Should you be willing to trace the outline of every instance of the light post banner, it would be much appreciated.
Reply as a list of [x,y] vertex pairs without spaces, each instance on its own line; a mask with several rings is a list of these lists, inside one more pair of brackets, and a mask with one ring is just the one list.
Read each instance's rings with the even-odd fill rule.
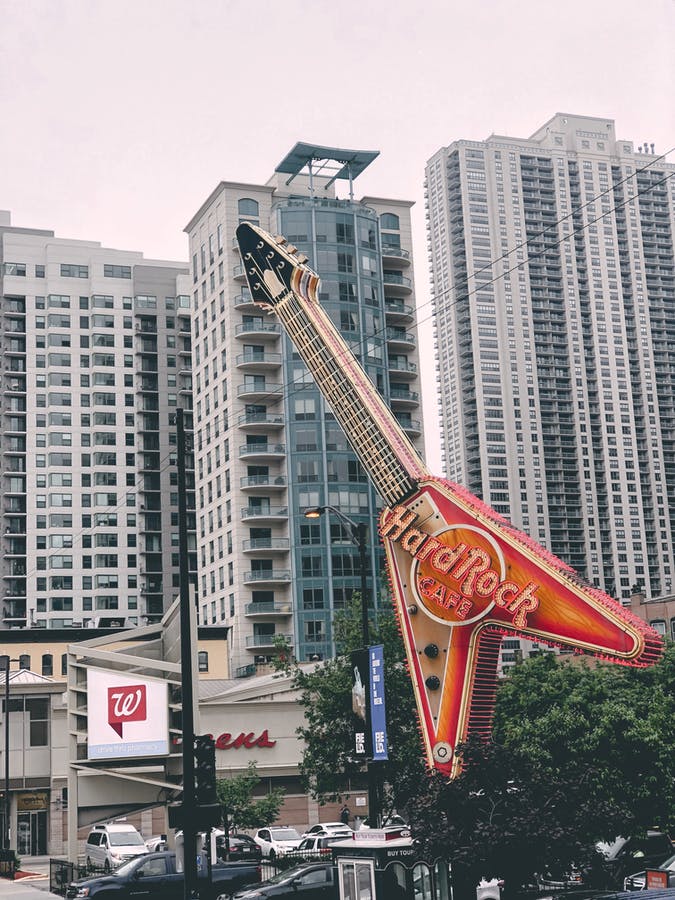
[[168,716],[168,687],[166,681],[94,668],[87,668],[88,759],[96,759],[155,756],[167,755],[169,751]]
[[365,648],[351,652],[352,680],[352,699],[354,752],[355,756],[366,758],[371,755],[371,747],[369,741],[370,730],[369,699],[369,675],[368,652]]
[[368,648],[370,703],[370,724],[372,740],[372,759],[376,761],[388,760],[385,697],[383,645],[375,645]]

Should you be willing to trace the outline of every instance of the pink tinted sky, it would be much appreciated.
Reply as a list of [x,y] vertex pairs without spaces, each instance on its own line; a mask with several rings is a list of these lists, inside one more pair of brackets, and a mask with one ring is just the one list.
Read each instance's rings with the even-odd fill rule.
[[[483,139],[492,132],[526,137],[557,111],[614,118],[619,138],[653,142],[660,153],[675,145],[675,6],[671,0],[570,0],[555,4],[533,0],[405,3],[381,0],[284,0],[199,0],[0,0],[0,105],[3,127],[0,142],[0,208],[11,210],[14,225],[54,229],[56,236],[97,240],[108,246],[138,250],[153,258],[187,259],[184,225],[221,179],[262,183],[296,140],[382,152],[356,183],[356,193],[414,199],[415,251],[422,346],[431,348],[422,184],[426,159],[456,138]],[[439,470],[432,353],[424,353],[428,458],[432,469]]]

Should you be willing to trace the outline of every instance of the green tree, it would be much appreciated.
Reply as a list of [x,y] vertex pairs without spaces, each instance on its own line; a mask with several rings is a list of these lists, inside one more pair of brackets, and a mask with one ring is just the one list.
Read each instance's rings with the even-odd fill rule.
[[275,822],[278,817],[284,798],[284,790],[280,788],[272,789],[267,795],[254,799],[253,792],[260,782],[255,762],[250,761],[246,772],[229,779],[219,779],[216,784],[217,798],[223,810],[223,820],[238,829],[251,829],[263,827]]
[[[349,653],[363,646],[360,596],[355,594],[350,605],[335,616],[334,635],[338,651],[336,657],[325,661],[310,671],[301,667],[282,649],[282,665],[292,677],[294,686],[300,691],[300,703],[305,713],[305,724],[297,731],[305,746],[301,766],[301,773],[306,787],[320,803],[336,801],[343,796],[348,782],[363,783],[363,764],[353,753],[352,673]],[[384,649],[384,673],[389,761],[370,764],[370,770],[377,781],[383,814],[392,810],[403,811],[411,795],[416,792],[424,771],[421,742],[417,730],[414,698],[394,611],[387,601],[378,611],[377,623],[371,623],[370,644],[382,644]]]
[[449,853],[463,881],[458,894],[471,895],[479,877],[503,877],[511,888],[534,882],[537,875],[569,872],[573,864],[590,867],[598,859],[592,848],[596,840],[611,840],[618,834],[638,834],[655,825],[666,827],[673,821],[675,766],[672,750],[675,735],[675,648],[669,645],[661,662],[651,669],[638,670],[616,666],[573,664],[546,653],[516,668],[499,686],[492,742],[471,742],[459,748],[465,766],[459,778],[449,783],[436,774],[430,776],[426,786],[409,805],[412,830],[428,854]]

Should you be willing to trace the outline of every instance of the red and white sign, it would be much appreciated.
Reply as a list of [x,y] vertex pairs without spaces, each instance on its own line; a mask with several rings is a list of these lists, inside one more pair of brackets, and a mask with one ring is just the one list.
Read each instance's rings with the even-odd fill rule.
[[126,722],[145,721],[147,717],[147,695],[145,683],[123,687],[108,688],[108,722],[111,727],[119,736],[123,738],[123,727]]
[[158,679],[142,678],[90,667],[87,672],[88,742],[88,759],[96,759],[166,755],[169,751],[168,730],[168,691],[166,683]]

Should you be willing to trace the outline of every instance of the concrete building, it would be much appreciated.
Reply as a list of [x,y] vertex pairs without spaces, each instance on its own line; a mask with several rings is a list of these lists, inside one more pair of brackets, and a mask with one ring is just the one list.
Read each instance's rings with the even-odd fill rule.
[[2,487],[2,628],[56,628],[158,621],[175,594],[178,582],[178,517],[175,418],[176,406],[191,407],[189,280],[185,264],[144,259],[142,253],[105,248],[96,242],[56,238],[51,231],[12,227],[9,212],[0,213],[0,328],[2,404],[0,471]]
[[437,151],[425,169],[429,248],[432,267],[445,461],[448,476],[472,490],[605,591],[627,602],[634,584],[642,585],[652,597],[673,590],[675,513],[675,380],[670,359],[675,338],[675,280],[673,236],[675,228],[675,167],[654,153],[654,147],[616,138],[613,120],[558,113],[527,139],[492,135],[484,141],[459,140]]
[[[372,596],[377,595],[383,563],[376,535],[377,496],[309,374],[279,324],[251,301],[234,234],[241,220],[284,235],[305,254],[322,279],[320,301],[417,447],[423,449],[409,202],[370,197],[353,200],[353,182],[378,154],[297,144],[265,185],[221,181],[188,223],[192,272],[196,453],[199,622],[224,622],[232,627],[230,649],[233,675],[247,676],[264,670],[279,635],[289,638],[300,661],[333,655],[332,619],[359,587],[358,552],[338,520],[329,515],[311,522],[304,518],[303,509],[329,504],[368,526],[371,555],[367,583]],[[348,181],[348,199],[339,199],[334,188],[339,181]]]

